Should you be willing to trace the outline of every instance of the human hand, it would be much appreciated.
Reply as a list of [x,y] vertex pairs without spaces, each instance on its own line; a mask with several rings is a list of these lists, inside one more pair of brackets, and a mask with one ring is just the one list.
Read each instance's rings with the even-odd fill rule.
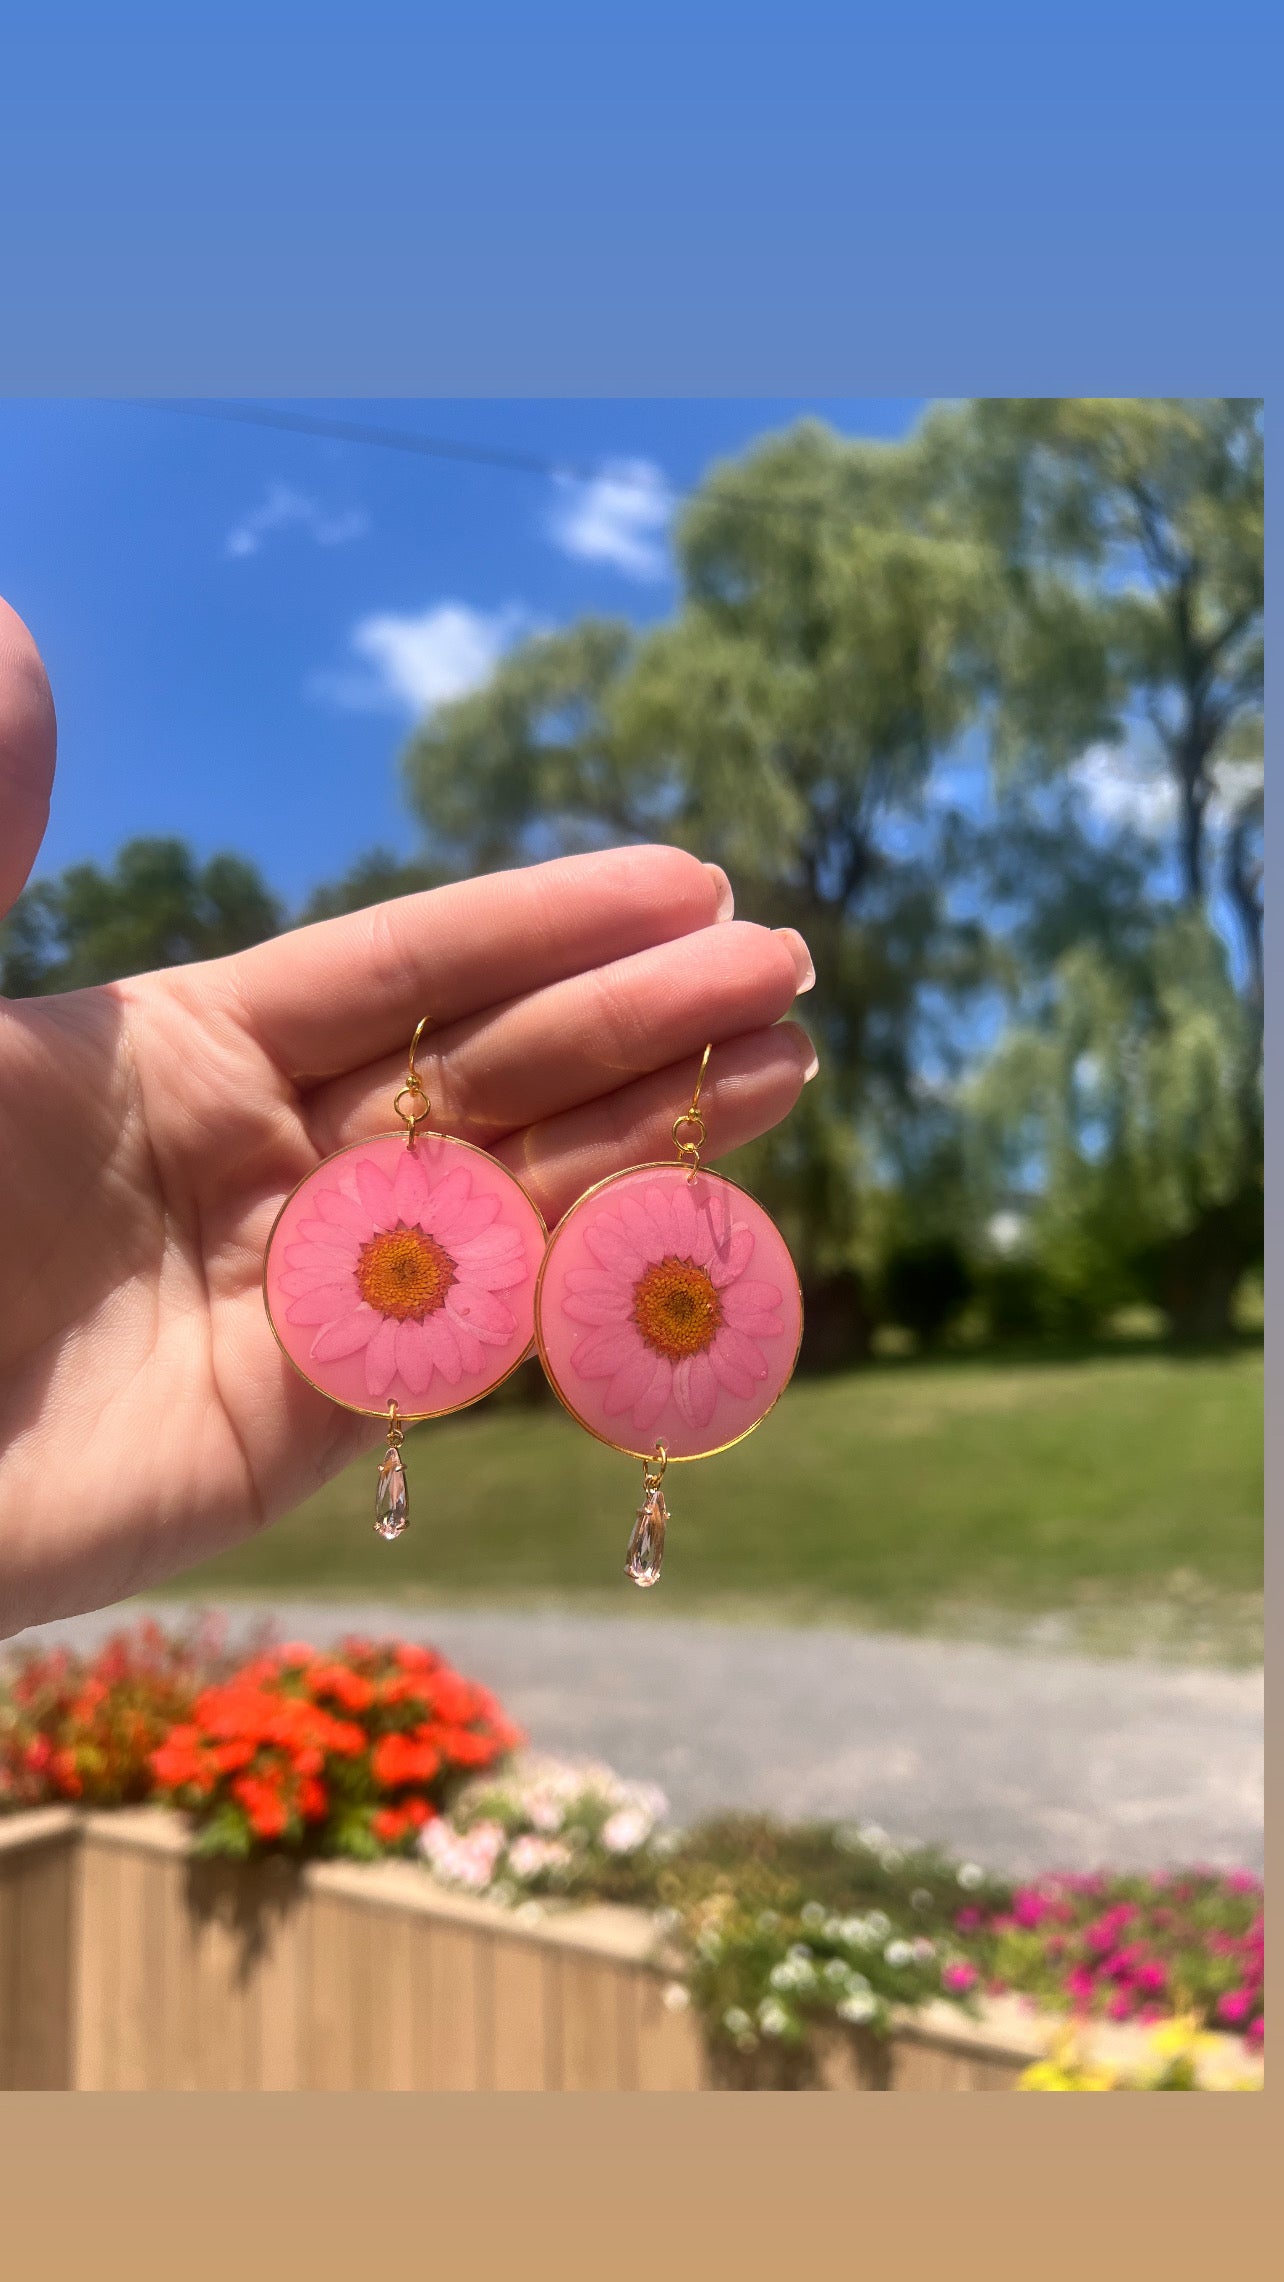
[[[519,1176],[551,1226],[587,1185],[628,1164],[671,1153],[670,1122],[689,1097],[703,1043],[716,1047],[701,1101],[713,1156],[751,1138],[787,1115],[815,1061],[803,1030],[780,1019],[811,975],[801,937],[732,921],[726,878],[690,855],[656,846],[571,858],[419,894],[292,933],[236,956],[61,995],[0,1004],[0,1632],[124,1598],[265,1526],[379,1438],[379,1426],[333,1406],[289,1369],[268,1327],[260,1291],[263,1249],[281,1200],[327,1153],[387,1126],[411,1031],[422,1013],[432,1018],[417,1058],[439,1128],[487,1147]],[[42,836],[54,761],[53,709],[40,660],[22,623],[0,602],[0,912],[20,891]]]

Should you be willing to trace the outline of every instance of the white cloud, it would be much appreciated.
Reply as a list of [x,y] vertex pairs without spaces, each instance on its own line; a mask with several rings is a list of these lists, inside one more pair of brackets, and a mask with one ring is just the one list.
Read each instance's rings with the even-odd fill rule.
[[[1161,839],[1176,827],[1179,805],[1177,788],[1162,758],[1157,753],[1153,759],[1129,746],[1100,745],[1090,748],[1070,772],[1093,818],[1108,828],[1130,827],[1151,840]],[[1243,800],[1262,782],[1262,763],[1256,760],[1221,760],[1212,767],[1213,788],[1208,810],[1208,822],[1213,831],[1224,829]]]
[[484,685],[505,649],[531,623],[526,612],[515,604],[489,614],[450,600],[433,606],[417,615],[375,614],[360,620],[350,635],[350,648],[365,662],[363,669],[315,676],[310,686],[312,694],[353,711],[399,711],[418,716]]
[[314,499],[282,483],[271,484],[262,502],[228,533],[223,552],[232,559],[243,559],[259,553],[267,536],[294,527],[319,546],[338,546],[365,535],[370,521],[362,510],[351,510],[329,516]]
[[553,541],[566,552],[581,559],[605,563],[636,579],[653,580],[665,576],[669,561],[663,539],[672,509],[672,495],[660,469],[646,460],[608,461],[598,476],[587,481],[565,477],[559,479],[564,496],[550,523]]
[[1177,812],[1176,787],[1158,759],[1152,764],[1127,746],[1097,745],[1088,750],[1070,772],[1093,818],[1112,830],[1129,827],[1155,840],[1173,828]]

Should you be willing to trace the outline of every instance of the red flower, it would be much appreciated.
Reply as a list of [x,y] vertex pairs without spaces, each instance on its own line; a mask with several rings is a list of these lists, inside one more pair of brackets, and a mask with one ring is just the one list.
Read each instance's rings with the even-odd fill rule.
[[424,1738],[421,1732],[411,1736],[392,1734],[381,1738],[374,1747],[372,1763],[375,1780],[381,1787],[390,1789],[414,1782],[429,1782],[441,1766],[441,1754],[433,1741]]

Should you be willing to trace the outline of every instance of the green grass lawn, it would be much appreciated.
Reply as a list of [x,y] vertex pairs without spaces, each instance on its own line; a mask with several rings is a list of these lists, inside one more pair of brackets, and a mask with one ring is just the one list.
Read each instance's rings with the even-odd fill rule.
[[412,1519],[407,1536],[389,1548],[370,1529],[375,1459],[366,1458],[269,1532],[182,1579],[177,1591],[597,1603],[630,1612],[705,1610],[788,1621],[835,1620],[947,1631],[1023,1627],[1056,1613],[1079,1644],[1254,1655],[1262,1560],[1262,1372],[1260,1352],[1241,1349],[1224,1357],[1184,1359],[1147,1352],[1069,1361],[888,1363],[836,1379],[796,1383],[755,1436],[722,1457],[671,1468],[666,1485],[672,1516],[663,1585],[649,1596],[627,1587],[620,1571],[641,1469],[590,1440],[556,1409],[499,1408],[417,1430],[407,1440]]

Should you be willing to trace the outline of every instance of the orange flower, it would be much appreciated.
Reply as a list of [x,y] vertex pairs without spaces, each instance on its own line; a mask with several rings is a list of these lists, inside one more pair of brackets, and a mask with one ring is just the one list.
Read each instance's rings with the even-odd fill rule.
[[395,1788],[405,1784],[429,1782],[441,1766],[441,1756],[435,1744],[420,1734],[412,1736],[393,1734],[381,1738],[374,1747],[372,1765],[375,1780],[383,1788]]

